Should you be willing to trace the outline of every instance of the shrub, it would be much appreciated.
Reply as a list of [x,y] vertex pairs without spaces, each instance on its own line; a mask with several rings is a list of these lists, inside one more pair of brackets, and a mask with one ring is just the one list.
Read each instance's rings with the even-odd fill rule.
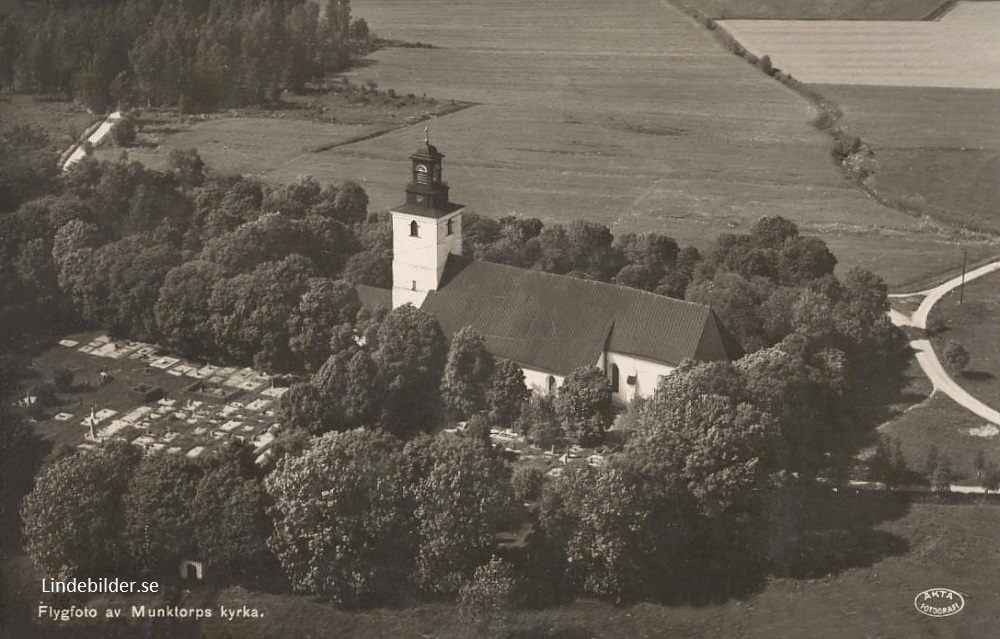
[[61,366],[52,371],[52,380],[56,388],[57,389],[62,392],[69,392],[72,388],[74,374],[72,370],[65,366]]
[[954,374],[961,374],[969,364],[971,358],[969,353],[966,348],[957,342],[949,340],[946,345],[943,352],[944,362],[948,369]]
[[856,136],[852,136],[841,133],[837,133],[832,151],[832,155],[839,161],[843,161],[852,154],[858,151],[861,146],[861,140]]
[[56,387],[53,383],[43,382],[37,385],[31,390],[31,394],[36,397],[36,405],[44,407],[53,407],[57,402],[57,396]]
[[513,470],[511,481],[515,496],[519,500],[523,502],[536,500],[540,497],[544,474],[542,470],[535,466],[518,466]]
[[119,147],[130,147],[135,144],[137,137],[137,129],[134,121],[128,117],[123,117],[114,124],[111,129],[111,138],[115,145]]
[[505,634],[510,614],[521,602],[521,589],[519,581],[511,565],[500,558],[493,557],[488,563],[478,568],[470,581],[461,588],[459,595],[460,613],[463,623],[469,631],[469,636],[486,637],[499,637]]

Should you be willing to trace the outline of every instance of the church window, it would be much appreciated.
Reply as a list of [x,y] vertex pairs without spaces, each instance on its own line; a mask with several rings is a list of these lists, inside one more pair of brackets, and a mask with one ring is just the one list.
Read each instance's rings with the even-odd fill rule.
[[412,283],[411,290],[416,291],[417,289],[417,284],[416,280],[413,280]]
[[446,235],[452,235],[453,233],[453,220],[449,218],[446,222]]
[[637,376],[635,375],[629,375],[626,379],[626,384],[630,386],[635,386],[637,382]]
[[553,375],[549,375],[547,381],[547,386],[549,396],[554,396],[556,391],[556,381]]
[[428,184],[428,169],[426,165],[420,164],[416,166],[416,180],[418,184]]
[[410,237],[419,237],[419,233],[418,224],[415,220],[410,223]]
[[620,392],[620,376],[619,367],[615,364],[611,364],[611,383],[612,391],[616,393]]

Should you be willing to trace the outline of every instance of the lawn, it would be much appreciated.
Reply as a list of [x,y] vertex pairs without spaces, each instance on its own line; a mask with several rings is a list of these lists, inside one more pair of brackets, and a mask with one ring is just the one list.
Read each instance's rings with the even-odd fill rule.
[[485,0],[358,0],[351,8],[384,38],[431,43],[438,48],[386,48],[371,55],[367,63],[347,74],[356,87],[372,80],[383,90],[476,106],[387,130],[385,134],[322,150],[320,142],[342,142],[364,133],[355,122],[308,126],[284,118],[273,126],[245,118],[231,123],[217,118],[162,138],[160,151],[137,150],[134,157],[162,159],[171,146],[204,146],[207,159],[220,171],[239,171],[282,182],[307,173],[324,182],[352,179],[365,185],[374,209],[386,209],[401,202],[410,154],[428,125],[432,141],[447,155],[445,170],[454,198],[476,213],[532,215],[553,223],[587,219],[608,224],[617,232],[656,230],[704,248],[721,231],[745,232],[758,216],[782,214],[832,244],[843,267],[860,265],[873,268],[895,286],[957,266],[956,244],[983,251],[981,242],[925,225],[919,219],[880,205],[843,177],[830,156],[831,139],[810,125],[816,113],[810,103],[725,50],[710,32],[664,0],[497,2]]
[[698,10],[709,17],[719,19],[821,20],[921,20],[946,4],[946,0],[678,0],[678,4],[686,5]]
[[988,462],[994,466],[1000,465],[1000,439],[997,428],[963,408],[943,394],[935,393],[929,400],[914,407],[879,429],[882,434],[898,439],[910,468],[918,472],[924,472],[927,455],[931,446],[935,446],[941,455],[948,458],[957,476],[956,483],[978,485],[974,462],[976,456],[981,450]]
[[931,338],[939,359],[948,341],[955,341],[963,345],[970,353],[971,363],[961,375],[954,375],[954,379],[972,395],[993,408],[1000,408],[1000,324],[1000,272],[995,272],[972,281],[965,286],[964,302],[960,304],[960,292],[957,288],[944,297],[931,311],[928,321],[943,321],[947,329]]
[[53,146],[61,152],[75,142],[88,126],[95,122],[98,118],[79,105],[70,101],[60,101],[35,99],[31,96],[0,93],[0,131],[16,125],[30,125],[44,130],[48,135]]

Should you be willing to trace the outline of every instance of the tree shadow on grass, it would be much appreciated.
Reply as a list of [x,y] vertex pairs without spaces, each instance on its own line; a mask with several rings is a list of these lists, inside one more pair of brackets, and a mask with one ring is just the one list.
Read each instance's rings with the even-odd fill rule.
[[818,578],[837,574],[851,568],[868,567],[887,557],[903,555],[910,547],[906,539],[877,528],[881,523],[903,517],[909,510],[910,502],[907,496],[870,491],[835,491],[817,488],[807,493],[786,497],[786,502],[772,512],[769,548],[772,574],[796,578]]
[[961,372],[960,377],[973,381],[987,381],[995,379],[995,375],[986,371],[979,371],[970,370]]

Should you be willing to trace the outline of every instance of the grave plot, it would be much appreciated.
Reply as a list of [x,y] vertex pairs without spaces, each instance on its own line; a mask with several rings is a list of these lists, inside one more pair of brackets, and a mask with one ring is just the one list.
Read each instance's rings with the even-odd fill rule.
[[[59,367],[70,367],[77,382],[73,390],[58,398],[58,405],[46,410],[36,423],[39,433],[55,441],[88,450],[110,439],[122,439],[151,452],[184,455],[195,459],[235,438],[252,444],[257,455],[265,454],[280,428],[275,416],[277,401],[287,388],[274,386],[270,376],[252,369],[186,361],[154,345],[114,339],[105,334],[69,335],[35,361],[46,378]],[[18,401],[37,401],[21,397]]]

